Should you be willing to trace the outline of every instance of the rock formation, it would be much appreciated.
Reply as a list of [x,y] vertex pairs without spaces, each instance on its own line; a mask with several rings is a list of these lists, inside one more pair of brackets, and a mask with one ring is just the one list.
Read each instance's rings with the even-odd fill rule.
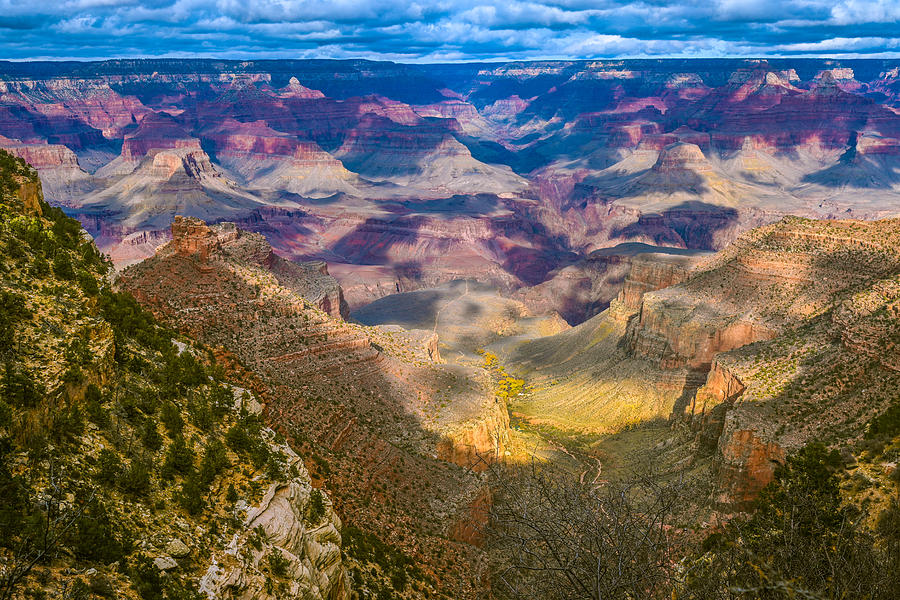
[[0,147],[23,159],[35,168],[41,176],[48,199],[65,206],[80,198],[94,190],[96,183],[90,175],[82,169],[74,152],[63,144],[27,143],[0,136]]
[[[897,376],[897,306],[900,259],[895,247],[900,229],[898,221],[817,221],[787,217],[779,223],[751,231],[719,253],[675,266],[671,257],[635,256],[621,293],[610,309],[566,333],[529,343],[515,352],[511,358],[537,387],[527,404],[513,406],[524,414],[573,428],[613,429],[662,405],[669,410],[674,421],[686,423],[698,457],[712,455],[719,502],[730,508],[744,508],[772,478],[775,469],[787,454],[814,439],[836,445],[862,436],[869,418],[885,409]],[[603,406],[603,417],[587,417],[587,410]]]
[[[186,217],[173,223],[172,241],[160,248],[155,256],[123,271],[118,282],[166,321],[215,347],[230,350],[260,377],[266,391],[266,420],[304,450],[328,457],[307,464],[314,477],[326,482],[340,514],[354,514],[354,524],[409,552],[427,565],[435,558],[434,548],[447,542],[433,533],[447,530],[457,513],[464,514],[481,483],[465,467],[480,467],[504,453],[509,422],[504,406],[496,401],[486,374],[475,368],[442,364],[434,342],[398,329],[367,328],[340,320],[340,289],[325,272],[324,264],[299,265],[275,256],[261,235],[241,231],[230,224],[208,225]],[[454,547],[450,567],[442,570],[441,588],[466,595],[472,580],[455,576],[472,555]]]
[[[200,580],[199,591],[211,598],[231,597],[246,600],[265,600],[277,598],[310,598],[316,600],[344,600],[352,597],[341,555],[341,522],[322,493],[310,485],[309,476],[299,456],[285,444],[278,449],[287,457],[287,467],[297,469],[301,475],[291,481],[271,483],[257,506],[247,508],[242,526],[223,553],[216,555]],[[288,584],[278,589],[272,589],[271,564],[279,564],[280,576]],[[324,507],[322,513],[313,508],[312,496],[317,494]]]
[[[355,308],[390,291],[421,289],[472,275],[532,298],[533,306],[562,311],[575,323],[603,309],[613,295],[601,290],[607,269],[592,260],[591,251],[634,242],[693,249],[719,250],[747,230],[792,214],[820,218],[883,218],[897,214],[900,119],[890,104],[896,99],[894,65],[880,61],[848,65],[837,61],[794,64],[744,60],[605,64],[544,61],[526,65],[438,67],[346,61],[324,70],[314,61],[245,62],[175,60],[92,63],[77,69],[65,63],[44,68],[9,64],[0,69],[0,133],[38,162],[50,200],[72,210],[118,265],[151,255],[177,213],[214,221],[229,220],[265,234],[282,256],[328,260]],[[565,307],[545,299],[554,294],[567,296]],[[465,256],[466,272],[447,255]],[[528,288],[547,282],[547,286],[528,295]],[[443,230],[437,243],[428,233]],[[302,214],[302,223],[283,217]]]
[[[171,250],[177,255],[193,259],[202,264],[207,263],[212,259],[221,259],[238,261],[253,267],[270,271],[275,277],[279,285],[293,292],[326,314],[339,318],[348,317],[347,306],[343,298],[343,293],[337,281],[328,274],[327,265],[324,261],[297,263],[283,259],[275,254],[262,235],[241,231],[232,222],[209,226],[201,220],[176,216],[171,228],[172,233]],[[165,255],[166,249],[159,250]]]

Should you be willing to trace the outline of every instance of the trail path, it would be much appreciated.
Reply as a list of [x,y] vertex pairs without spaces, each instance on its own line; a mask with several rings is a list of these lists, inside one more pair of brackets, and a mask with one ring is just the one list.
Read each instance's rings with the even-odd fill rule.
[[469,292],[469,281],[467,278],[465,281],[465,289],[464,293],[454,298],[446,303],[442,306],[435,312],[435,316],[434,331],[436,334],[438,326],[441,312],[443,311],[454,303],[468,296]]

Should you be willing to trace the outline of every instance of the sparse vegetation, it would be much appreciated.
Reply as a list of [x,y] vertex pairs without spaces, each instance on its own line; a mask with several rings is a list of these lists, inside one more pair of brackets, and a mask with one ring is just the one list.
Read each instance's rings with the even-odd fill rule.
[[886,599],[894,597],[900,581],[895,567],[900,559],[892,511],[883,513],[878,522],[888,523],[876,536],[865,526],[857,509],[843,501],[839,488],[839,473],[842,462],[838,453],[815,443],[804,448],[777,471],[775,481],[762,492],[750,517],[734,519],[722,531],[710,535],[703,543],[701,552],[688,562],[681,597],[702,599],[715,598],[779,599],[784,598],[837,598]]
[[[199,600],[195,581],[206,570],[203,564],[179,557],[178,569],[163,570],[153,561],[166,552],[166,540],[199,527],[197,556],[207,562],[241,526],[225,508],[241,498],[257,503],[269,481],[263,472],[252,482],[246,474],[269,461],[269,440],[259,417],[234,412],[233,393],[208,350],[188,342],[175,343],[179,336],[160,324],[127,293],[112,290],[106,277],[109,265],[74,221],[41,200],[35,172],[0,150],[0,247],[11,250],[0,259],[4,275],[0,288],[0,600],[27,597],[110,597],[135,594],[144,600]],[[24,181],[34,184],[34,196],[23,202],[17,192]],[[279,555],[270,564],[274,571],[287,573]],[[83,579],[71,573],[94,573]]]

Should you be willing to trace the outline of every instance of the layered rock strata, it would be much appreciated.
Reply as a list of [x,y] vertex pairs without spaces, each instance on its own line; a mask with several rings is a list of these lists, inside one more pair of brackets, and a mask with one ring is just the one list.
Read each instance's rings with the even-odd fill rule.
[[[467,367],[440,364],[435,340],[397,329],[367,328],[340,320],[337,308],[341,293],[320,263],[303,267],[276,257],[261,236],[241,231],[228,223],[210,226],[194,219],[176,219],[172,239],[152,258],[126,269],[118,280],[143,303],[176,327],[193,333],[208,344],[230,350],[258,376],[266,387],[266,419],[306,453],[321,457],[308,465],[315,478],[327,484],[340,514],[353,516],[354,526],[366,528],[409,552],[426,566],[447,542],[435,534],[448,528],[457,512],[465,513],[479,483],[470,470],[503,454],[508,433],[504,407],[495,403],[487,374]],[[465,598],[474,582],[460,575],[471,552],[457,547],[449,548],[450,567],[441,569],[441,587]],[[321,309],[332,307],[332,315]]]

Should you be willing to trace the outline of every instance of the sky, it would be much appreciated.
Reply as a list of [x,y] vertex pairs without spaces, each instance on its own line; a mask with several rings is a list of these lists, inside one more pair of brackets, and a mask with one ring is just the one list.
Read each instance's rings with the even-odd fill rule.
[[295,58],[364,58],[414,62],[445,62],[528,59],[765,56],[900,57],[900,0],[677,0],[673,2],[616,0],[189,0],[0,0],[0,59],[97,59],[135,57]]

